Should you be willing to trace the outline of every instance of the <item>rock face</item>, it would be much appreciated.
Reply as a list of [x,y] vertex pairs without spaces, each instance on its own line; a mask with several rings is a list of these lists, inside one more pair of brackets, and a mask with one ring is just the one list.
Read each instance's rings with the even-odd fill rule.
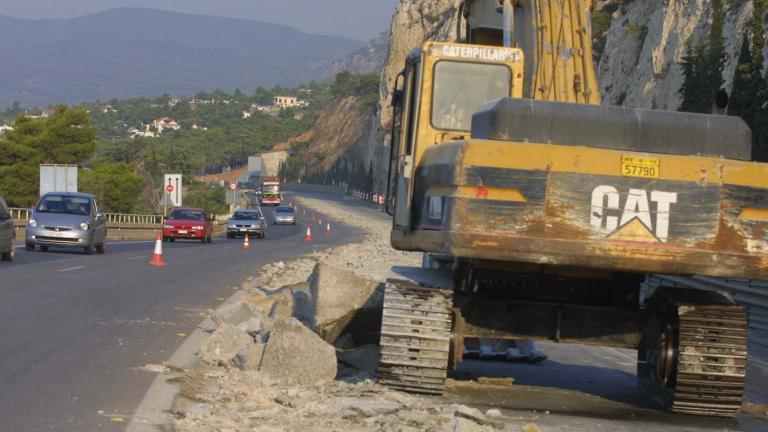
[[335,349],[324,341],[300,322],[294,318],[279,320],[273,325],[261,359],[260,371],[284,383],[300,385],[310,385],[320,382],[333,380],[337,372],[337,367]]
[[[655,0],[622,1],[623,5],[615,14],[609,31],[605,49],[597,71],[605,104],[622,105],[637,107],[676,110],[682,101],[677,93],[683,82],[682,70],[679,64],[685,54],[687,44],[703,38],[708,34],[712,15],[711,0],[692,0],[659,2]],[[752,13],[752,1],[737,1],[726,13],[723,32],[727,57],[724,75],[726,87],[730,91],[742,37]]]

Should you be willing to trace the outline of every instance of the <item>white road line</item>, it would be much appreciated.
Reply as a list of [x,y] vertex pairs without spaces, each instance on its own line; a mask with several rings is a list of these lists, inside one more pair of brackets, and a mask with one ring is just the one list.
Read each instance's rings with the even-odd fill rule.
[[60,272],[67,272],[82,269],[86,267],[84,266],[75,266],[77,267],[72,267],[59,270],[57,271]]
[[143,255],[141,256],[137,256],[126,258],[129,260],[135,260],[144,258],[148,258],[148,256]]

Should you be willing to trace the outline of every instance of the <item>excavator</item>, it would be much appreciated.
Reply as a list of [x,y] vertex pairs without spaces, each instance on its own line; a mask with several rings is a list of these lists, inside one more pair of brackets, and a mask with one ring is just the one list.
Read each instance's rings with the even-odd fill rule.
[[663,408],[677,413],[731,417],[739,413],[743,400],[747,359],[747,314],[727,294],[675,287],[643,288],[648,273],[765,279],[768,272],[768,165],[751,161],[751,131],[739,117],[664,111],[602,105],[592,59],[589,0],[464,0],[458,12],[456,42],[427,41],[409,55],[395,85],[387,212],[393,217],[391,244],[396,249],[450,257],[452,276],[446,284],[429,286],[406,279],[389,279],[385,285],[378,373],[382,384],[405,391],[442,395],[448,374],[462,359],[465,338],[548,340],[637,350],[638,385]]

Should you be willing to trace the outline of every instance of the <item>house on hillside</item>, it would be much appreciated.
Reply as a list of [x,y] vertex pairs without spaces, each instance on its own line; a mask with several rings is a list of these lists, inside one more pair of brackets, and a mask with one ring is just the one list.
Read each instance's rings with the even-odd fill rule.
[[300,100],[296,97],[290,96],[274,96],[273,99],[273,106],[281,109],[297,107],[301,107],[308,106],[308,103],[306,101]]
[[252,117],[252,116],[251,112],[247,111],[242,111],[241,115],[243,119],[247,119]]
[[47,118],[51,117],[54,113],[54,110],[50,108],[46,108],[42,110],[41,115],[42,118]]
[[115,109],[110,105],[105,105],[101,107],[101,112],[104,113],[115,113],[119,111]]
[[161,117],[152,121],[152,125],[156,128],[158,133],[161,134],[165,129],[177,130],[181,129],[181,125],[171,118],[169,117]]
[[203,126],[198,125],[196,122],[194,122],[191,128],[194,130],[208,130],[208,128]]

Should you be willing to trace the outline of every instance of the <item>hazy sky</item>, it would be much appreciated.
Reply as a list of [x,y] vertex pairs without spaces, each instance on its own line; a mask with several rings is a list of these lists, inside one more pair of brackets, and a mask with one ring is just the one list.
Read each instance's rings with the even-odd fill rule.
[[346,36],[365,41],[388,29],[392,14],[399,0],[0,0],[0,14],[18,18],[66,18],[89,14],[98,11],[118,7],[143,7],[170,10],[189,13],[235,17],[289,25],[305,32]]

